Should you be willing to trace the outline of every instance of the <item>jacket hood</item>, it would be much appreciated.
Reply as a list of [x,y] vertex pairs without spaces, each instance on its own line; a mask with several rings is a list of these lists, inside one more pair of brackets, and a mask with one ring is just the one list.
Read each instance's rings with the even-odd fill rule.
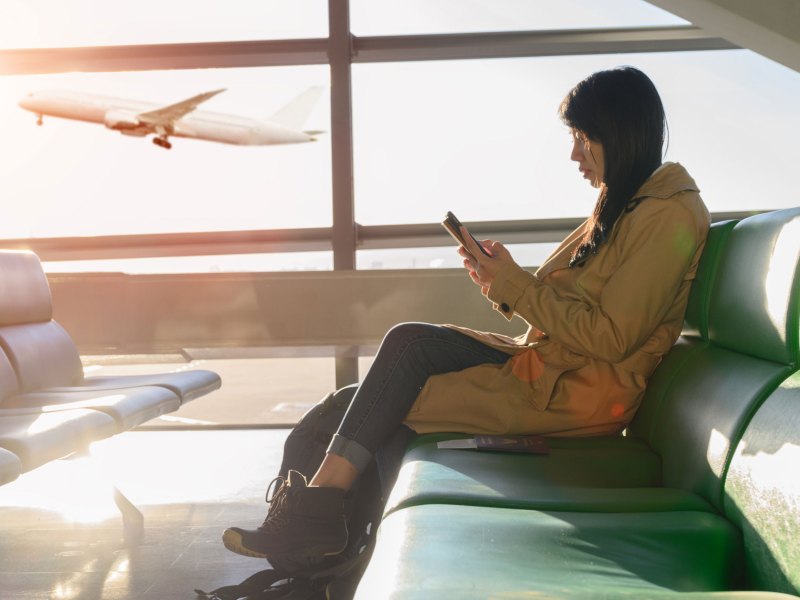
[[679,192],[688,191],[700,192],[694,180],[680,163],[667,162],[657,169],[652,174],[639,189],[633,197],[633,199],[637,199],[647,197],[652,197],[664,199],[668,198]]

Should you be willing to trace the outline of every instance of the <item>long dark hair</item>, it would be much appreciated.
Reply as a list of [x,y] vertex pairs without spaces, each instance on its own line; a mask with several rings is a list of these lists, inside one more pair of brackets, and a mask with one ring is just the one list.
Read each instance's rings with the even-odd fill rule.
[[579,83],[569,92],[560,105],[559,114],[566,125],[602,145],[604,151],[605,165],[600,193],[585,236],[571,257],[570,266],[582,266],[589,257],[595,254],[608,237],[617,221],[626,209],[631,210],[634,194],[661,164],[666,133],[666,119],[662,103],[654,84],[644,73],[632,66],[596,72]]

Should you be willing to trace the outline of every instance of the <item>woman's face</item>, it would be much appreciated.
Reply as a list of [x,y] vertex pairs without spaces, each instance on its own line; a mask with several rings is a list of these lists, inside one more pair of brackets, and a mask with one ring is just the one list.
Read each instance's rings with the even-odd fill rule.
[[586,135],[581,132],[576,130],[571,130],[573,145],[570,159],[579,163],[579,169],[584,178],[588,180],[594,188],[598,188],[602,185],[604,176],[604,153],[602,145],[598,141],[589,139]]

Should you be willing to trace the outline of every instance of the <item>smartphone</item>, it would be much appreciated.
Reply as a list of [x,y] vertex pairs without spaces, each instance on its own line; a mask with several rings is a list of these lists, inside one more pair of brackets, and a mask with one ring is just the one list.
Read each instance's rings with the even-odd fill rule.
[[[460,221],[452,212],[448,211],[446,217],[442,222],[442,225],[459,244],[463,247],[465,246],[461,231],[462,224]],[[491,257],[491,255],[475,237],[471,233],[467,232],[475,243],[481,250],[484,255]]]

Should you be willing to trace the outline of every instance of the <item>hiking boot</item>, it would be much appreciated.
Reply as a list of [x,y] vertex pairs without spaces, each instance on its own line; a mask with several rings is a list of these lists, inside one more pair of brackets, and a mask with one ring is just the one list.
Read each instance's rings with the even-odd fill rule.
[[[276,566],[275,562],[286,564],[311,564],[318,559],[339,554],[344,551],[348,540],[344,503],[345,490],[325,487],[308,487],[305,476],[291,469],[286,480],[281,477],[276,478],[270,485],[267,493],[268,513],[262,525],[256,529],[250,530],[233,527],[226,529],[223,534],[223,542],[226,548],[240,555],[267,559]],[[269,490],[275,484],[279,487],[269,499]]]

